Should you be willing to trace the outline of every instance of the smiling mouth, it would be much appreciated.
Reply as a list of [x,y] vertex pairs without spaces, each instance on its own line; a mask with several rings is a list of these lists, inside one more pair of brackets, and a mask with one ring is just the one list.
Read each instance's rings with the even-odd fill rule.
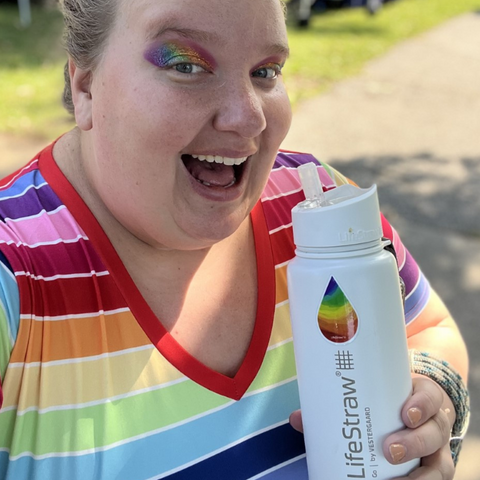
[[183,154],[181,158],[187,170],[196,181],[207,187],[216,188],[229,188],[236,184],[241,180],[245,165],[249,157],[234,158],[210,155]]

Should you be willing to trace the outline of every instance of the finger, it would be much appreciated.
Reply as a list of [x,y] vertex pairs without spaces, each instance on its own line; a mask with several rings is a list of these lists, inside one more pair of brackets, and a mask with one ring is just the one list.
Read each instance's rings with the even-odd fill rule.
[[413,472],[407,477],[399,477],[394,480],[444,480],[441,472],[435,469],[431,469],[430,467],[420,467]]
[[385,443],[387,449],[384,453],[391,463],[402,463],[417,458],[422,458],[431,455],[449,443],[450,433],[450,422],[448,416],[444,411],[440,410],[435,416],[419,427],[414,429],[404,429],[389,436]]
[[419,375],[413,377],[413,390],[412,395],[405,404],[402,410],[402,418],[406,426],[412,428],[416,428],[423,424],[436,414],[442,406],[444,399],[444,394],[441,388],[437,383],[425,376]]
[[393,480],[444,480],[442,476],[441,472],[435,469],[435,470],[429,467],[420,467],[413,472],[407,477],[398,477]]
[[422,466],[415,470],[407,477],[399,477],[394,480],[453,480],[455,472],[455,470],[449,447],[445,445],[445,447],[431,455],[422,459]]
[[422,459],[422,466],[428,469],[436,470],[440,472],[442,476],[442,480],[453,480],[455,473],[455,468],[451,453],[449,443],[441,449],[433,454]]
[[289,420],[292,427],[296,430],[303,433],[303,426],[301,412],[300,410],[296,410],[290,415]]

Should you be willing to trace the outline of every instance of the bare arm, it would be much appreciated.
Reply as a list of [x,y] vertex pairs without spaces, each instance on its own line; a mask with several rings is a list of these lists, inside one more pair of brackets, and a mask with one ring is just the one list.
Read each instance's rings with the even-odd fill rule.
[[432,290],[429,302],[418,318],[408,325],[407,329],[408,343],[410,349],[415,349],[421,351],[426,351],[437,358],[447,361],[451,366],[457,370],[466,383],[468,374],[468,356],[465,344],[456,324],[443,302],[436,293]]

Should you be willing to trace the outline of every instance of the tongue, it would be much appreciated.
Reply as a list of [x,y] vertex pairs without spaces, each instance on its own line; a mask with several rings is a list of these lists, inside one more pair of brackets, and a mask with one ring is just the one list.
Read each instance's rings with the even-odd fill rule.
[[186,167],[189,172],[195,179],[213,186],[224,187],[228,186],[234,182],[235,178],[235,174],[233,166],[228,166],[223,164],[213,163],[197,160],[190,156],[185,155],[183,159]]

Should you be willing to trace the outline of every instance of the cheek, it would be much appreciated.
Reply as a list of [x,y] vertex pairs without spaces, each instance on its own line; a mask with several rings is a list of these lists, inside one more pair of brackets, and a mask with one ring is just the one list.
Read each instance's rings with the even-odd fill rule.
[[201,98],[181,89],[170,88],[157,84],[147,84],[140,86],[133,92],[128,102],[129,123],[142,134],[146,135],[150,141],[156,141],[166,148],[170,145],[181,149],[195,137],[209,117],[208,102],[202,102]]
[[287,134],[291,124],[292,118],[292,114],[291,105],[285,89],[282,84],[275,92],[268,109],[268,123],[271,135],[275,137],[275,140],[281,143]]
[[[152,158],[158,160],[158,156],[163,154],[170,155],[180,152],[192,141],[208,120],[209,116],[208,103],[198,95],[193,95],[189,92],[178,88],[170,88],[161,82],[143,78],[134,78],[128,82],[124,80],[114,79],[114,84],[108,87],[102,86],[102,97],[95,114],[95,119],[99,134],[103,135],[103,140],[120,155],[136,153],[141,151],[145,162]],[[119,97],[111,92],[123,92]]]
[[149,129],[161,134],[165,130],[169,135],[178,132],[178,125],[190,125],[195,119],[195,113],[198,109],[198,103],[193,95],[184,89],[169,85],[165,78],[153,69],[137,64],[133,61],[121,63],[109,57],[102,65],[102,69],[94,79],[93,92],[96,119],[99,126],[103,121],[111,130],[124,129],[122,136],[126,135],[132,137],[129,132],[142,131],[146,134]]

